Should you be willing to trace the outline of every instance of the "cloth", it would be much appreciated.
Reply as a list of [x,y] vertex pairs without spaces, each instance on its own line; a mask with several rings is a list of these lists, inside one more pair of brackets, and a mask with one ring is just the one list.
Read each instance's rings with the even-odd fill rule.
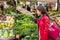
[[39,31],[39,40],[49,40],[48,35],[48,30],[50,22],[49,18],[47,16],[43,16],[37,20],[38,27]]

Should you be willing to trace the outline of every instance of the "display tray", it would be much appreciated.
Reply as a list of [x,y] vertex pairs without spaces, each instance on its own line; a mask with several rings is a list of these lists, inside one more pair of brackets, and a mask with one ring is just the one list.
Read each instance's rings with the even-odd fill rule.
[[12,40],[16,38],[13,37],[10,37],[6,38],[0,38],[0,40]]

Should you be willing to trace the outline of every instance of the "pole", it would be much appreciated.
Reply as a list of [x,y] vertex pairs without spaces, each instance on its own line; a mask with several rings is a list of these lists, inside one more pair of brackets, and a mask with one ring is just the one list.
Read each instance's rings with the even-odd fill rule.
[[57,11],[59,11],[59,0],[57,0]]

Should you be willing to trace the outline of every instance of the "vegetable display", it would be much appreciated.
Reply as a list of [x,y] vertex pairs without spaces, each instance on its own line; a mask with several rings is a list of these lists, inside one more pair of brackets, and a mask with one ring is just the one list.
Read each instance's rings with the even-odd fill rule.
[[14,34],[20,34],[20,37],[23,36],[24,36],[24,38],[22,37],[21,40],[26,40],[24,39],[28,40],[28,39],[33,40],[38,40],[38,30],[37,25],[33,22],[33,18],[31,16],[23,14],[19,14],[15,15],[15,19],[14,17],[15,21],[14,30]]
[[[9,16],[4,15],[6,16],[5,20],[1,20],[0,18],[0,38],[7,38],[13,36],[13,31],[14,21],[13,17],[9,15]],[[1,16],[1,18],[2,18],[2,17]]]

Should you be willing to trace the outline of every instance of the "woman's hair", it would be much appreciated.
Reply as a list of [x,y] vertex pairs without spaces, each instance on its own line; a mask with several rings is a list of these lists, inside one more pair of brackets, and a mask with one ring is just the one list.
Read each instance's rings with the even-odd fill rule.
[[46,8],[43,6],[38,6],[37,9],[38,10],[40,11],[42,15],[47,15],[48,16]]

